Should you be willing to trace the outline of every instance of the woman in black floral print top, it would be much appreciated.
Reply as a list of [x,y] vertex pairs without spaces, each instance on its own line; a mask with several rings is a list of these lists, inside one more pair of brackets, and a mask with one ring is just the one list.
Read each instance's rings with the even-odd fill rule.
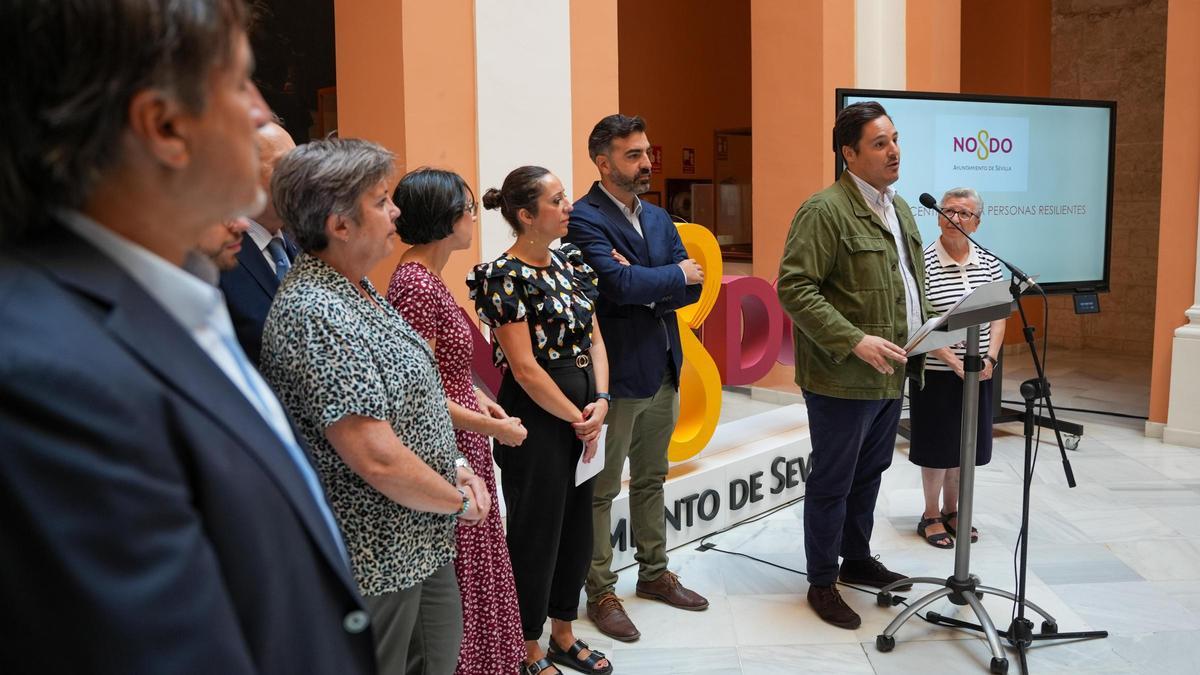
[[[571,207],[560,180],[544,168],[528,166],[511,171],[500,190],[490,189],[483,196],[484,208],[500,210],[517,235],[517,241],[499,259],[477,266],[466,280],[480,319],[492,329],[495,361],[505,371],[496,401],[510,414],[521,418],[529,434],[520,446],[495,445],[508,521],[507,541],[513,568],[527,654],[524,672],[552,675],[559,670],[550,661],[588,672],[605,674],[613,671],[608,659],[575,638],[571,624],[577,615],[579,595],[590,563],[592,534],[592,479],[575,486],[574,473],[578,460],[592,461],[607,408],[608,363],[594,313],[598,279],[574,245],[550,250],[550,243],[566,234]],[[546,617],[552,618],[548,654],[539,643]]]

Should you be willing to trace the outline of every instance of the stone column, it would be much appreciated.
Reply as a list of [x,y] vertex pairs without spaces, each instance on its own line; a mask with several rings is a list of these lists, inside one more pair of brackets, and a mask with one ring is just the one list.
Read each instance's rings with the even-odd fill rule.
[[1185,313],[1188,319],[1188,323],[1176,329],[1172,343],[1170,394],[1167,423],[1163,433],[1163,442],[1200,448],[1200,208],[1193,223],[1197,230],[1197,239],[1195,281],[1193,304]]

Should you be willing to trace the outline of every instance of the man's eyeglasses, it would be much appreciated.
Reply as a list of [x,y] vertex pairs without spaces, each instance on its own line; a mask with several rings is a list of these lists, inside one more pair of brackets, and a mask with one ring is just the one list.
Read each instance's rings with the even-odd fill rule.
[[943,209],[942,212],[947,218],[953,219],[962,222],[976,217],[976,214],[970,211],[950,209]]

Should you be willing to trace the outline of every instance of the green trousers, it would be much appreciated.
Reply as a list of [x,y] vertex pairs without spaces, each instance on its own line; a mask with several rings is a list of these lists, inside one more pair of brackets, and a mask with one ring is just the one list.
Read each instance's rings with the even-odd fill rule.
[[611,568],[613,556],[611,541],[613,526],[611,519],[612,500],[619,494],[624,461],[628,457],[630,465],[629,508],[632,534],[637,550],[635,557],[639,564],[639,581],[654,581],[667,570],[663,484],[668,471],[667,451],[679,412],[679,398],[669,369],[663,383],[653,397],[613,400],[606,418],[605,466],[595,480],[593,502],[593,543],[592,562],[586,581],[587,600],[593,601],[614,589],[618,577]]

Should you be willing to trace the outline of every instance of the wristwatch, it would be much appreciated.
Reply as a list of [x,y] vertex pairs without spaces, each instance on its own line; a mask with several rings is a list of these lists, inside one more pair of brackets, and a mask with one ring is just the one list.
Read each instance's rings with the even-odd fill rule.
[[611,404],[612,400],[612,396],[606,392],[598,392],[595,396],[597,401],[602,399]]
[[998,364],[997,359],[989,354],[985,354],[983,358],[989,361],[994,368]]
[[471,507],[471,502],[470,498],[464,490],[460,488],[456,488],[462,497],[462,502],[461,509],[456,513],[456,517],[461,517],[467,514]]

